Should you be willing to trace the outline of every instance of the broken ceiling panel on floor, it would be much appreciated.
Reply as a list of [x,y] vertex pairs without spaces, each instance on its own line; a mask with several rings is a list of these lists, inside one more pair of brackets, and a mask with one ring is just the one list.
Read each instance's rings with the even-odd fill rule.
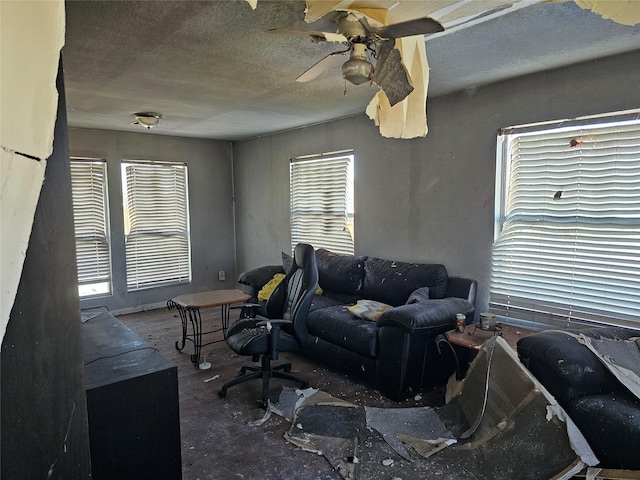
[[605,366],[636,398],[640,399],[640,336],[631,338],[628,340],[620,340],[607,338],[593,339],[581,334],[577,340],[587,346]]
[[399,408],[388,409],[359,407],[318,391],[296,391],[297,401],[291,400],[291,390],[282,390],[283,405],[295,405],[291,426],[285,437],[289,442],[311,452],[323,454],[342,476],[347,480],[379,478],[380,472],[405,480],[423,479],[425,472],[448,479],[485,479],[504,478],[533,479],[549,478],[568,479],[587,465],[595,465],[597,460],[582,435],[557,403],[520,363],[511,349],[500,337],[493,337],[472,363],[466,378],[456,389],[457,395],[443,407]]

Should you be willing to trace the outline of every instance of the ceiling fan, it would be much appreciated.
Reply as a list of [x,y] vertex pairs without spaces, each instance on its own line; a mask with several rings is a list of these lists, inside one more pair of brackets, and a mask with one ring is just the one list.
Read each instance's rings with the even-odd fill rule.
[[270,32],[310,36],[313,42],[329,41],[346,44],[347,48],[327,55],[299,76],[296,81],[309,82],[331,67],[349,57],[342,65],[342,75],[344,79],[356,85],[372,81],[385,91],[392,106],[404,99],[413,89],[402,61],[400,53],[395,47],[395,39],[409,36],[430,34],[443,31],[442,25],[429,17],[425,17],[380,27],[372,27],[364,16],[350,12],[338,12],[335,21],[337,26],[336,33],[316,31],[277,29],[270,30]]

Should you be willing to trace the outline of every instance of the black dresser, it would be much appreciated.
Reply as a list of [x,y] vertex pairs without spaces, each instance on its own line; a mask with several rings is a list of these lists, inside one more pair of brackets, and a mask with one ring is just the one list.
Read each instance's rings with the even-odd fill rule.
[[181,449],[179,413],[177,367],[168,361],[157,351],[108,312],[104,311],[83,322],[83,351],[92,471],[92,479],[105,480],[181,479]]

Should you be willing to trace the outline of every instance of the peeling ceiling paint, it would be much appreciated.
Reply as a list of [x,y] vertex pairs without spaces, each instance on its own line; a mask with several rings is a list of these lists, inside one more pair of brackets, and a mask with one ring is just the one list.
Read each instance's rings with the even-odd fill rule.
[[640,23],[640,3],[636,0],[575,0],[574,2],[582,8],[589,10],[602,16],[603,18],[612,20],[619,24],[632,26]]

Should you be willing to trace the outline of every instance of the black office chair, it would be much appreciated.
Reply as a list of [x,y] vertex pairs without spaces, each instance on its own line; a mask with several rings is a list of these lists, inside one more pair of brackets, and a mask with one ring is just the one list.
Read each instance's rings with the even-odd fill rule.
[[[293,266],[284,279],[275,289],[264,307],[265,316],[258,315],[253,318],[241,318],[228,329],[226,340],[231,349],[239,355],[251,356],[256,363],[262,355],[261,367],[246,365],[240,368],[239,376],[223,385],[217,394],[222,398],[226,397],[227,389],[235,385],[258,378],[262,378],[262,388],[261,405],[266,409],[269,393],[269,379],[273,377],[291,380],[299,383],[303,389],[309,385],[307,381],[290,373],[291,363],[272,366],[270,361],[278,359],[279,352],[293,351],[298,349],[307,338],[307,316],[318,282],[318,274],[314,249],[311,245],[299,243],[295,248]],[[254,372],[246,375],[247,371]]]

